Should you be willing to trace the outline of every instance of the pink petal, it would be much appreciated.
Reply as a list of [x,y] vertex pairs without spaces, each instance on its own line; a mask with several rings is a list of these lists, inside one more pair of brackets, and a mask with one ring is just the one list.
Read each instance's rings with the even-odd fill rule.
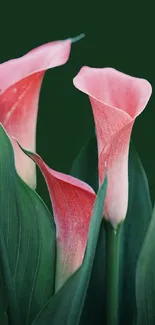
[[83,182],[75,178],[56,171],[48,167],[38,155],[30,153],[27,154],[38,164],[45,178],[49,191],[51,199],[56,226],[57,236],[57,258],[56,281],[56,290],[58,290],[66,280],[81,264],[83,259],[86,246],[89,224],[92,210],[96,195],[90,186]]
[[128,202],[128,159],[129,145],[132,128],[136,117],[143,111],[151,95],[152,88],[148,81],[138,78],[132,77],[111,68],[95,69],[96,68],[83,67],[73,81],[76,87],[88,95],[92,106],[96,130],[98,146],[99,168],[99,175],[100,183],[103,181],[106,169],[108,173],[108,185],[106,197],[104,214],[106,219],[110,220],[114,227],[125,218]]
[[[67,40],[63,41],[52,42],[41,46],[29,52],[20,58],[7,61],[7,62],[0,64],[0,121],[8,133],[10,137],[15,137],[20,142],[22,146],[30,150],[35,151],[36,143],[36,125],[38,108],[38,104],[41,85],[44,74],[47,69],[55,67],[64,64],[68,59],[70,51],[71,41]],[[36,177],[35,164],[21,151],[16,143],[12,140],[14,148],[15,154],[16,167],[19,174],[29,185],[35,188],[36,186]]]

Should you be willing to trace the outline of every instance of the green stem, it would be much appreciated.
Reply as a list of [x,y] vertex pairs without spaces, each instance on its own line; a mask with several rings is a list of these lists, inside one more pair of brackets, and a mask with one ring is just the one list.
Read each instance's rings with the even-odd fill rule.
[[106,246],[106,325],[117,325],[118,323],[118,299],[119,301],[118,292],[119,268],[119,244],[120,224],[117,229],[114,229],[110,223],[105,221]]

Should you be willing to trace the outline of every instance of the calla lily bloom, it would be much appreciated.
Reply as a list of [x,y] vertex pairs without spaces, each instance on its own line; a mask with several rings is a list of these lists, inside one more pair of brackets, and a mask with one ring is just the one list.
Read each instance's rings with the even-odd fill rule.
[[69,175],[65,175],[50,168],[46,165],[39,155],[32,153],[25,151],[37,164],[41,170],[45,178],[50,194],[56,226],[57,248],[56,282],[56,291],[60,288],[67,279],[81,264],[83,259],[87,241],[88,230],[92,211],[96,195],[92,188],[85,183]]
[[36,141],[36,124],[38,108],[39,95],[43,77],[46,70],[64,64],[68,59],[70,52],[71,40],[67,40],[63,41],[57,41],[48,43],[37,48],[29,52],[25,55],[17,59],[10,60],[4,63],[0,64],[0,121],[8,133],[12,141],[14,147],[16,167],[19,174],[31,187],[36,187],[36,176],[35,165],[20,149],[17,144],[12,138],[13,136],[19,141],[21,145],[29,150],[35,151]]
[[136,117],[143,111],[151,95],[152,88],[149,82],[143,79],[133,77],[120,72],[111,68],[96,69],[98,68],[83,67],[74,79],[73,82],[77,88],[88,95],[90,100],[93,112],[96,130],[98,146],[98,162],[99,180],[101,185],[107,170],[108,180],[108,184],[104,212],[104,217],[111,222],[114,227],[115,227],[125,218],[128,204],[128,159],[129,145],[132,128]]

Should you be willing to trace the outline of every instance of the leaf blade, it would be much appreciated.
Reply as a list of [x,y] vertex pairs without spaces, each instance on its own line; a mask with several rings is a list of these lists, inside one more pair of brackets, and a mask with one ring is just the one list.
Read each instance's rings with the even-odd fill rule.
[[[0,188],[0,218],[6,250],[4,253],[5,257],[8,261],[12,285],[7,286],[8,282],[8,278],[3,279],[10,293],[10,287],[14,290],[20,315],[20,322],[24,325],[29,325],[33,320],[47,300],[52,296],[54,291],[55,261],[55,225],[49,212],[39,196],[22,181],[15,171],[13,151],[10,140],[2,127],[0,127],[0,174],[2,185]],[[9,308],[11,311],[13,304],[13,297],[9,303]],[[17,324],[11,318],[12,324]],[[3,262],[3,266],[6,274],[6,269]],[[11,315],[15,312],[13,310]]]

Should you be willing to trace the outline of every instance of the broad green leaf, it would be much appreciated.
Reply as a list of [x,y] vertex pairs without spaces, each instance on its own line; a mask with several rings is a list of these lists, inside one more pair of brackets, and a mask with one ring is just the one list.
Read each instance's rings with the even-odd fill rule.
[[[82,311],[88,287],[94,260],[97,243],[101,224],[104,201],[106,190],[107,183],[106,178],[99,190],[96,200],[90,224],[87,246],[85,255],[84,260],[82,265],[68,280],[55,296],[51,299],[38,316],[33,323],[33,325],[59,325],[57,324],[66,325],[76,325],[80,324],[80,318]],[[101,268],[105,266],[100,265]]]
[[96,137],[93,137],[88,140],[79,153],[76,158],[72,166],[70,174],[75,177],[81,180],[82,180],[91,186],[97,194],[98,188],[98,161],[97,144]]
[[[129,202],[127,215],[122,229],[120,245],[120,285],[119,289],[120,295],[120,317],[121,323],[126,325],[131,324],[135,316],[136,305],[135,288],[135,281],[136,265],[152,214],[152,208],[147,180],[144,170],[131,142],[129,156]],[[105,275],[102,268],[96,266],[100,264],[100,258],[105,259],[104,236],[105,235],[101,234],[95,259],[91,280],[89,285],[87,298],[85,304],[82,314],[84,321],[88,314],[90,320],[90,324],[93,324],[93,318],[95,324],[96,320],[93,314],[93,310],[97,310],[97,317],[101,319],[105,317],[102,311],[102,305],[104,309],[105,304],[101,304],[98,296],[105,297],[105,285],[103,278],[105,279]],[[76,176],[89,184],[94,188],[98,182],[97,167],[97,145],[95,138],[89,140],[78,155],[72,167],[71,174]]]
[[154,209],[152,218],[142,249],[138,262],[136,276],[136,291],[137,311],[137,318],[136,325],[155,325],[155,209]]
[[37,194],[24,183],[17,174],[15,168],[13,150],[10,140],[4,130],[0,125],[0,177],[1,181],[0,192],[0,238],[1,266],[4,285],[6,290],[9,309],[10,325],[27,325],[31,324],[33,320],[43,306],[53,294],[54,288],[55,256],[55,227],[51,215],[42,201]]
[[120,283],[121,283],[120,290],[122,285],[122,296],[120,297],[121,319],[121,324],[131,325],[134,320],[135,316],[136,306],[135,287],[136,267],[138,259],[147,230],[151,219],[152,213],[152,206],[150,198],[148,184],[146,176],[143,167],[137,154],[134,148],[132,143],[130,144],[129,161],[129,197],[128,210],[127,214],[122,230],[121,248],[122,252],[121,258]]
[[[3,281],[2,276],[2,272],[0,269],[0,324],[3,325],[7,325],[7,301],[6,294]],[[0,253],[0,266],[1,264],[1,251]]]
[[104,221],[102,220],[99,237],[96,250],[93,266],[91,275],[88,288],[86,297],[82,313],[80,323],[80,325],[106,324],[106,296],[105,291],[106,289],[105,284],[106,286],[105,279],[106,281],[105,266],[106,268],[105,261],[105,236]]

